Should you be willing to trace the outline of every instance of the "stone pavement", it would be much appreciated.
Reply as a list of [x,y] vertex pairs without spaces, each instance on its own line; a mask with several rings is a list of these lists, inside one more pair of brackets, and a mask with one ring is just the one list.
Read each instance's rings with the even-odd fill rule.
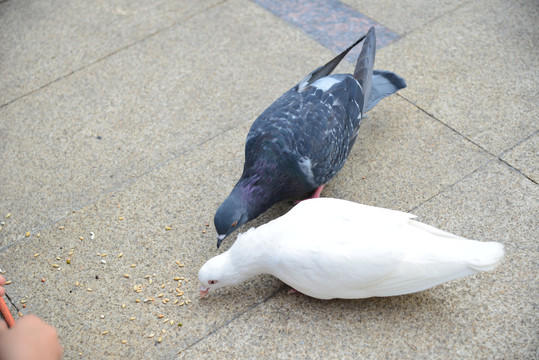
[[[240,358],[369,359],[530,359],[539,357],[539,288],[537,272],[539,265],[539,135],[538,109],[539,7],[535,1],[449,0],[435,5],[430,1],[263,1],[232,0],[172,1],[114,0],[110,1],[0,0],[0,269],[11,283],[5,289],[23,314],[35,313],[58,329],[66,359],[236,359]],[[241,174],[245,136],[256,115],[310,71],[327,61],[349,41],[364,33],[372,23],[380,29],[376,68],[395,71],[406,79],[409,87],[379,104],[363,122],[358,141],[344,169],[326,186],[323,195],[416,213],[422,221],[468,238],[505,243],[506,259],[495,271],[457,280],[417,294],[387,298],[321,301],[300,295],[287,295],[288,288],[275,278],[264,275],[237,287],[222,290],[204,299],[198,299],[197,271],[207,259],[217,254],[213,215]],[[286,212],[291,206],[283,202],[248,226],[257,226]],[[345,62],[339,70],[350,71],[353,64]],[[219,252],[233,244],[233,235]]]

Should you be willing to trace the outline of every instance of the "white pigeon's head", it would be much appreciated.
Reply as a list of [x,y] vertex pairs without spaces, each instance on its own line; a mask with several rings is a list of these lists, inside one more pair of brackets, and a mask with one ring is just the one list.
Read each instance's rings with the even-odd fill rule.
[[238,276],[234,276],[234,268],[229,260],[227,252],[212,258],[203,265],[199,271],[198,275],[200,286],[200,296],[202,297],[206,296],[209,292],[212,292],[216,289],[226,286],[238,284]]

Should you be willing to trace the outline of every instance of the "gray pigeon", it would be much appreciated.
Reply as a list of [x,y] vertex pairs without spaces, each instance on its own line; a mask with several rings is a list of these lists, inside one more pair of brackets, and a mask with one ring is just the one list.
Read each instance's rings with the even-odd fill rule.
[[[310,73],[267,108],[255,121],[251,127],[246,139],[244,171],[242,175],[229,196],[217,210],[214,221],[217,232],[217,247],[230,234],[246,222],[256,218],[274,204],[283,200],[300,196],[315,191],[310,197],[318,197],[324,185],[335,176],[343,166],[357,137],[363,115],[381,100],[406,86],[405,80],[392,72],[373,70],[376,47],[375,28],[371,27],[368,33],[325,65]],[[330,74],[351,49],[365,39],[353,74]]]

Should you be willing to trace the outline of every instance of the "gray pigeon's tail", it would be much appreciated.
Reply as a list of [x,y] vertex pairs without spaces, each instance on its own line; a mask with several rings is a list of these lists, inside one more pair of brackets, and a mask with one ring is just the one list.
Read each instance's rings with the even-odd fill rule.
[[332,73],[332,72],[347,54],[358,44],[365,39],[366,35],[364,35],[342,52],[326,64],[318,68],[306,76],[299,82],[298,87],[298,91],[300,92],[308,86],[319,79],[323,77],[327,76]]
[[367,34],[354,71],[354,77],[360,84],[364,93],[364,98],[369,100],[363,106],[363,114],[371,109],[382,99],[392,94],[401,89],[407,87],[404,79],[394,73],[387,71],[373,70],[376,50],[376,43],[375,28],[371,27]]
[[407,86],[405,80],[396,74],[388,71],[374,70],[372,77],[372,83],[369,101],[363,111],[366,112],[373,108],[380,100],[386,97]]
[[371,88],[373,73],[373,69],[376,50],[376,41],[375,28],[371,27],[366,35],[360,54],[357,61],[353,76],[360,84],[363,91],[365,101],[363,102],[362,113],[365,113],[367,106],[367,99],[370,99]]

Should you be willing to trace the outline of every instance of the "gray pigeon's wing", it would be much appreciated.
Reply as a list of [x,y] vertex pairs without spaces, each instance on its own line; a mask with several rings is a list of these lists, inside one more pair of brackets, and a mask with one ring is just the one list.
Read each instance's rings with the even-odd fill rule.
[[298,86],[291,89],[273,104],[254,122],[247,138],[246,149],[246,167],[256,167],[261,152],[270,156],[276,152],[281,163],[286,162],[287,170],[283,166],[280,170],[289,172],[291,177],[303,177],[303,181],[307,183],[309,190],[326,183],[342,168],[357,135],[361,118],[360,108],[363,104],[363,95],[358,82],[349,75],[334,75],[319,80],[301,92],[297,91]]

